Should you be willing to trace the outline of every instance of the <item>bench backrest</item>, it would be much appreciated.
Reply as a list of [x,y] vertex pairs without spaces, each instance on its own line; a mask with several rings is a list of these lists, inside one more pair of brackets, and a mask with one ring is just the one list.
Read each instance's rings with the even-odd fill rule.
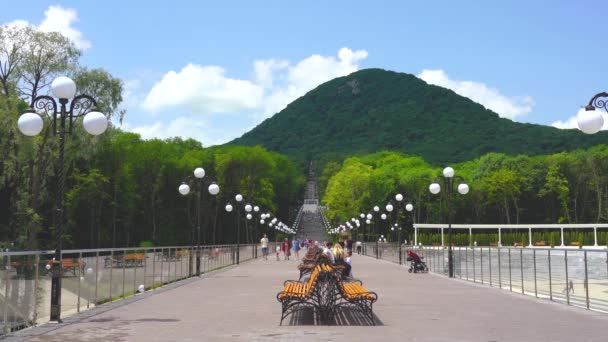
[[315,286],[318,281],[319,275],[321,271],[321,267],[320,266],[316,266],[312,273],[306,286],[306,292],[307,296],[311,296]]

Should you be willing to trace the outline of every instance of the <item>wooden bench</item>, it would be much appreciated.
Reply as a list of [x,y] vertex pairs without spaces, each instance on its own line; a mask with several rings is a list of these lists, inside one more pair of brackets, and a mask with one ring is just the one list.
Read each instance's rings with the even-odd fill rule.
[[546,245],[545,241],[538,241],[537,243],[536,241],[534,245],[537,246],[546,246]]
[[515,242],[514,245],[514,247],[523,247],[523,244],[520,242]]
[[572,241],[574,242],[570,242],[570,246],[576,246],[581,247],[582,245],[583,244],[577,241]]
[[491,242],[490,241],[489,246],[493,247],[497,247],[499,245],[495,242]]
[[[62,265],[62,271],[64,274],[70,272],[75,276],[79,276],[78,275],[83,273],[86,265],[87,264],[83,262],[79,262],[75,259],[62,259],[61,263]],[[48,262],[47,260],[47,265],[51,266],[52,268],[53,262],[54,261],[50,260]]]
[[312,272],[310,277],[307,282],[305,282],[290,280],[285,281],[283,290],[277,294],[277,300],[282,304],[282,312],[280,324],[281,326],[284,318],[293,313],[306,307],[312,307],[322,312],[322,304],[319,299],[314,297],[314,291],[319,279],[321,267],[317,265]]
[[378,295],[374,292],[369,291],[363,286],[361,282],[346,282],[342,280],[340,276],[335,273],[331,273],[335,282],[337,291],[336,303],[335,306],[340,307],[347,307],[360,312],[369,319],[375,325],[375,320],[373,314],[373,304],[378,300]]
[[136,253],[134,254],[128,254],[124,256],[123,261],[125,265],[125,267],[141,267],[145,266],[145,262],[146,256],[144,253]]

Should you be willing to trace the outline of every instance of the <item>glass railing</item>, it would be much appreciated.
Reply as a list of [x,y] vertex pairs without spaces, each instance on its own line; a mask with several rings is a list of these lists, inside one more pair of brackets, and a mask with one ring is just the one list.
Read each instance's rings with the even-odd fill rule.
[[[61,316],[65,317],[104,303],[132,296],[139,292],[151,290],[176,281],[197,276],[197,256],[199,256],[201,273],[208,273],[236,263],[237,245],[215,245],[196,247],[159,247],[149,248],[66,250],[62,252]],[[39,251],[35,252],[0,252],[0,316],[0,335],[37,324],[48,322],[50,317],[51,281],[50,267],[54,251]],[[239,258],[241,262],[257,258],[259,245],[243,244],[239,246]]]
[[[608,251],[604,249],[538,248],[495,247],[454,247],[454,277],[510,291],[597,311],[608,312]],[[408,249],[414,251],[422,257],[430,272],[448,276],[448,248],[439,246],[399,246],[389,243],[365,243],[363,247],[364,253],[367,256],[397,263],[410,264],[406,259]]]

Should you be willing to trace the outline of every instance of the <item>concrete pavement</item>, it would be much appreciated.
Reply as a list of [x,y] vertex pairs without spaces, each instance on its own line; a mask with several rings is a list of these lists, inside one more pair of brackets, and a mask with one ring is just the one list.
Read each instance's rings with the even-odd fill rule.
[[[159,292],[117,308],[61,326],[54,330],[32,338],[31,341],[61,341],[65,342],[88,341],[264,341],[371,341],[388,339],[402,341],[604,341],[608,339],[608,315],[567,306],[431,274],[409,274],[403,266],[362,256],[353,256],[353,274],[364,282],[365,287],[378,293],[379,299],[374,308],[379,326],[334,326],[290,325],[289,317],[279,326],[281,308],[275,297],[285,279],[298,279],[297,261],[255,260],[208,276],[172,289]],[[30,336],[38,328],[29,330]],[[25,331],[12,338],[29,332]]]

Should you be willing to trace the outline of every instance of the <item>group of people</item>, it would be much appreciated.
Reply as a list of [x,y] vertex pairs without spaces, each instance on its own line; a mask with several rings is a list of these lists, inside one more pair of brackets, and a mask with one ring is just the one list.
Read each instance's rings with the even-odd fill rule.
[[[300,258],[299,251],[304,248],[308,248],[311,241],[306,239],[301,241],[296,237],[293,241],[289,241],[286,237],[281,244],[276,246],[276,260],[279,261],[281,253],[283,254],[284,260],[290,260],[292,250],[297,261]],[[260,241],[260,243],[262,250],[263,259],[268,260],[269,251],[268,249],[269,241],[265,233]]]
[[[335,244],[332,242],[327,242],[323,251],[323,253],[333,265],[341,265],[345,267],[342,273],[342,277],[345,278],[351,277],[352,265],[352,246],[348,247],[350,244],[343,242],[339,242]],[[347,246],[345,251],[345,245]]]
[[[343,277],[351,277],[352,263],[351,259],[352,255],[352,241],[348,240],[349,241],[339,242],[335,244],[332,242],[326,242],[323,252],[328,259],[332,264],[344,266]],[[279,245],[276,246],[276,260],[279,261],[282,252],[284,260],[290,260],[292,249],[296,260],[300,260],[299,251],[302,249],[313,245],[318,246],[319,242],[305,239],[301,241],[296,237],[292,242],[287,238]],[[260,241],[260,243],[262,250],[263,259],[268,261],[269,249],[269,240],[265,233]],[[360,252],[360,246],[357,245],[358,252]]]

